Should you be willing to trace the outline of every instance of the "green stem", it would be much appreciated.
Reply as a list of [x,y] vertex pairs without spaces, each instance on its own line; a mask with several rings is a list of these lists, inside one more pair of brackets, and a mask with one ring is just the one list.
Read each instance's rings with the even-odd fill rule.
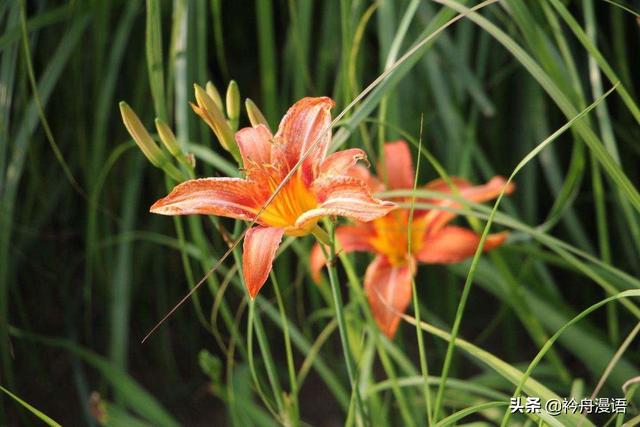
[[356,300],[365,316],[371,332],[373,335],[377,351],[384,369],[391,383],[391,388],[400,410],[404,425],[411,426],[415,425],[409,406],[399,385],[393,365],[388,356],[385,339],[382,335],[374,320],[370,310],[357,275],[347,255],[343,251],[340,255],[340,259],[348,278],[352,290],[356,297]]
[[[275,399],[283,415],[284,411],[284,403],[282,399],[283,394],[281,385],[278,378],[277,371],[273,362],[273,357],[270,350],[269,342],[266,336],[260,316],[254,312],[254,325],[256,334],[269,380],[271,384]],[[253,301],[249,304],[254,305],[256,301]]]
[[253,337],[254,323],[255,301],[251,300],[249,303],[248,325],[247,336],[247,350],[249,367],[256,390],[263,403],[272,415],[276,418],[278,418],[278,413],[273,407],[261,386],[262,382],[258,377],[253,356]]
[[311,232],[317,240],[321,243],[325,245],[330,245],[332,239],[331,238],[325,230],[320,227],[321,226],[316,225],[312,230]]
[[329,253],[324,253],[328,261],[326,265],[328,272],[332,294],[335,306],[335,312],[338,325],[342,348],[351,387],[355,397],[356,412],[361,420],[368,424],[366,415],[358,388],[355,375],[355,365],[351,353],[348,341],[347,331],[344,316],[344,308],[334,264],[336,255],[335,251],[334,227],[331,228],[331,243],[329,246]]
[[[282,397],[283,397],[282,389],[280,385],[275,367],[273,363],[273,358],[269,346],[269,342],[265,334],[263,326],[260,317],[255,311],[256,300],[250,298],[249,304],[247,344],[249,364],[254,382],[259,395],[269,410],[275,418],[281,419],[280,415],[285,414]],[[253,358],[253,335],[254,329],[258,340],[258,345],[263,359],[278,411],[275,411],[260,386],[261,383],[257,375]],[[234,260],[238,266],[242,266],[242,260],[238,248],[233,251]],[[242,285],[246,291],[246,285],[242,277]],[[245,297],[249,298],[248,292]]]
[[291,414],[293,416],[292,423],[296,426],[300,424],[297,377],[294,362],[290,336],[289,331],[287,317],[277,279],[272,271],[270,276],[274,286],[278,308],[281,316],[282,326],[284,336],[287,361],[291,392],[292,403]]
[[[427,419],[427,425],[431,426],[433,422],[431,407],[430,390],[429,391],[428,376],[429,376],[428,365],[424,348],[423,335],[420,326],[420,318],[421,320],[419,301],[416,287],[415,278],[412,276],[411,284],[412,288],[412,295],[414,314],[416,321],[416,334],[418,343],[421,372],[424,378],[423,387],[423,396],[425,403],[425,408]],[[412,225],[414,217],[415,205],[415,191],[417,187],[420,168],[420,164],[422,156],[418,155],[417,160],[413,186],[414,195],[412,197],[410,210],[407,227],[407,253],[410,257],[412,253]],[[418,153],[422,152],[422,140],[423,118],[421,115],[420,130],[420,137],[418,147]]]

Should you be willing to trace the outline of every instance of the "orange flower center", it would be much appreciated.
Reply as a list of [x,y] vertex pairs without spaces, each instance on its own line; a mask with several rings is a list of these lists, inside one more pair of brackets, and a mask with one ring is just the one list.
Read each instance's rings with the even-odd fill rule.
[[[296,236],[300,236],[308,234],[315,225],[317,221],[308,224],[303,228],[296,227],[296,220],[305,212],[317,207],[318,203],[315,196],[306,186],[298,174],[295,174],[278,193],[276,197],[262,213],[259,218],[260,222],[272,227],[285,228],[285,235]],[[268,185],[268,193],[272,194],[281,182],[270,174],[269,179],[262,185]]]
[[409,211],[405,209],[399,209],[373,221],[373,226],[375,231],[375,235],[370,242],[377,252],[386,256],[393,265],[403,265],[407,262],[409,257],[416,253],[421,249],[424,235],[426,228],[424,217],[418,218],[413,220],[411,226],[411,249],[408,244],[409,238]]

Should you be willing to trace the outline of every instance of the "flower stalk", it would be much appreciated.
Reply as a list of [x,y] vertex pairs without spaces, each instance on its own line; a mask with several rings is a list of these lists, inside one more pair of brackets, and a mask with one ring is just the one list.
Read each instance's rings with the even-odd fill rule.
[[278,282],[273,271],[270,274],[274,287],[278,308],[280,313],[284,338],[288,372],[290,383],[290,398],[285,397],[285,401],[286,417],[292,426],[297,426],[300,424],[298,393],[298,387],[290,336],[289,332],[288,321]]
[[[356,379],[356,372],[355,363],[349,346],[346,323],[344,317],[344,307],[338,283],[338,279],[335,269],[335,258],[336,254],[334,241],[336,240],[332,238],[328,248],[328,252],[324,252],[328,260],[326,267],[328,272],[334,304],[335,311],[343,353],[351,387],[355,398],[355,407],[356,413],[360,421],[368,425],[366,413],[363,404]],[[331,234],[333,234],[335,229],[331,226]]]
[[[411,427],[415,426],[414,417],[409,408],[409,404],[404,396],[401,388],[398,383],[398,379],[383,340],[382,331],[376,326],[376,322],[370,307],[369,307],[359,279],[355,269],[346,252],[339,252],[338,256],[346,273],[351,290],[362,312],[365,316],[367,325],[370,325],[369,330],[373,339],[376,350],[383,368],[391,383],[391,388],[397,402],[404,425]],[[335,239],[336,250],[339,244],[339,240]]]
[[[431,426],[433,423],[431,405],[431,395],[428,381],[429,375],[428,363],[425,350],[423,334],[420,327],[421,317],[419,300],[415,278],[412,277],[411,282],[413,307],[414,315],[416,319],[416,335],[419,353],[421,373],[423,377],[423,396],[427,421],[427,425]],[[412,224],[414,219],[416,198],[414,194],[411,198],[411,206],[409,214],[409,219],[407,229],[407,252],[412,254],[412,237],[413,227],[409,224]],[[413,192],[417,189],[421,156],[418,155],[416,166],[416,171],[413,186]],[[420,139],[418,153],[420,153],[422,146],[422,139]]]

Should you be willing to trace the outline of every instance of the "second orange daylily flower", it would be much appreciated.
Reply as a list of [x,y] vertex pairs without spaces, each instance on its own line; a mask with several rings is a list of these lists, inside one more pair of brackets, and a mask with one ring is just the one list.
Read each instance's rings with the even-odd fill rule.
[[[468,229],[448,224],[456,215],[450,212],[436,209],[428,210],[415,209],[412,221],[409,226],[410,209],[398,209],[369,223],[341,226],[336,229],[336,239],[344,252],[367,251],[377,255],[366,270],[364,281],[365,291],[374,317],[381,330],[392,339],[399,325],[400,316],[408,307],[412,294],[411,282],[416,268],[416,261],[427,263],[456,263],[475,254],[480,239],[479,235]],[[393,190],[414,188],[414,172],[410,151],[405,141],[399,141],[384,145],[384,156],[387,187]],[[495,177],[482,186],[473,186],[462,178],[451,178],[463,198],[476,203],[496,198],[507,183],[503,177]],[[385,186],[380,179],[370,175],[367,169],[355,166],[351,168],[351,173],[368,182],[374,192],[384,190]],[[311,252],[311,266],[314,280],[319,281],[320,272],[326,261],[320,246],[316,245]],[[487,251],[501,245],[507,237],[507,232],[488,235],[483,249]],[[443,180],[437,179],[423,187],[428,190],[450,193],[451,189]],[[445,207],[459,207],[458,203],[451,200],[422,200],[418,200]],[[510,184],[506,189],[506,193],[511,193],[515,187]],[[411,227],[411,246],[407,243]]]
[[350,149],[326,155],[331,139],[329,128],[331,121],[330,110],[335,104],[329,97],[303,98],[292,106],[282,120],[275,136],[263,124],[238,130],[235,137],[244,166],[245,178],[210,178],[190,180],[175,187],[168,196],[157,201],[151,208],[151,212],[166,215],[181,215],[196,214],[215,215],[252,221],[285,177],[313,144],[317,144],[273,200],[257,218],[256,225],[246,233],[243,246],[243,271],[249,294],[253,299],[266,281],[283,235],[302,236],[314,231],[320,218],[329,215],[343,216],[360,221],[370,221],[385,215],[395,208],[395,204],[374,199],[366,182],[347,173],[358,161],[365,158],[365,153],[359,149]]

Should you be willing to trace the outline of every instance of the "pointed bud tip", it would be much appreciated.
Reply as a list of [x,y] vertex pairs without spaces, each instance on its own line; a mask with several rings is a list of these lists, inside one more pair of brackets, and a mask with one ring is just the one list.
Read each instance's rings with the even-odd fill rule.
[[215,103],[216,105],[221,111],[224,110],[224,106],[219,92],[214,84],[210,81],[208,81],[205,86],[205,91],[211,98]]
[[202,98],[203,94],[206,94],[205,90],[199,85],[194,83],[194,90],[196,99],[199,105],[201,103],[200,99]]
[[266,125],[267,129],[271,130],[269,125],[266,119],[260,110],[254,102],[249,98],[245,98],[245,108],[251,124],[254,127],[260,124]]

